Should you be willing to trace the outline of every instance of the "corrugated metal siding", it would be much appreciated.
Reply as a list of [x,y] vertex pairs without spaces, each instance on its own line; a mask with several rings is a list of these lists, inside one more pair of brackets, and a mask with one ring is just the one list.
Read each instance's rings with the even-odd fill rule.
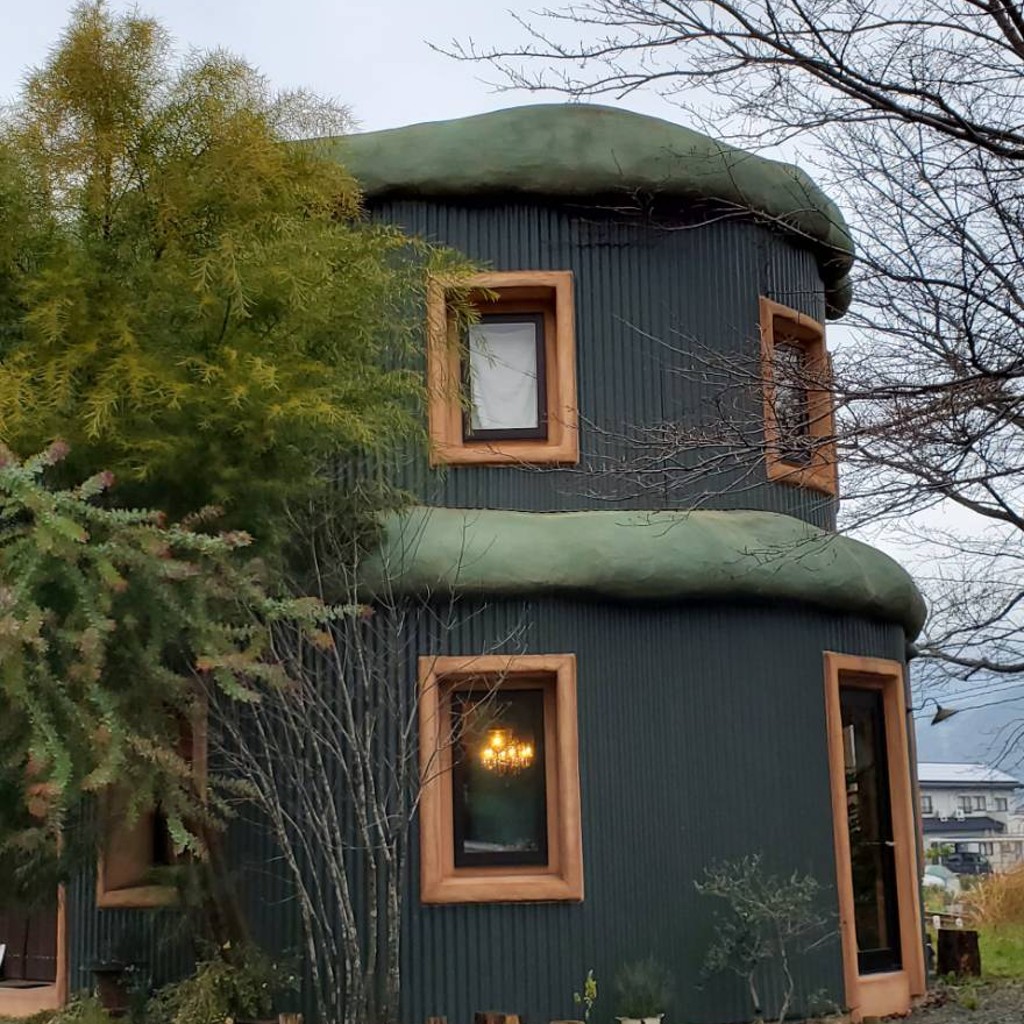
[[[701,967],[713,927],[712,905],[693,889],[706,864],[759,852],[773,871],[809,871],[829,887],[828,909],[835,908],[831,814],[824,719],[822,652],[827,649],[901,659],[904,639],[899,628],[795,608],[711,605],[635,606],[544,600],[465,605],[447,638],[426,634],[410,640],[417,652],[466,654],[522,646],[533,652],[577,653],[586,898],[583,904],[425,907],[410,902],[404,978],[404,1019],[412,1023],[433,1014],[467,1022],[475,1009],[498,1009],[526,1014],[533,1022],[573,1016],[571,996],[590,967],[605,986],[601,1016],[610,1014],[611,982],[619,964],[652,954],[672,969],[677,982],[673,1020],[720,1021],[750,1019],[742,987],[733,977],[701,978]],[[841,1003],[841,962],[835,941],[800,963],[801,997],[824,990]]]
[[[392,685],[412,694],[418,655],[527,650],[537,653],[577,654],[586,899],[583,903],[422,907],[418,901],[418,850],[413,836],[403,946],[403,1021],[413,1024],[435,1014],[465,1024],[477,1009],[516,1011],[535,1023],[574,1015],[571,997],[591,967],[603,986],[601,1016],[611,1015],[612,978],[621,963],[653,954],[674,972],[677,995],[671,1018],[699,1023],[749,1020],[743,985],[730,976],[703,979],[700,968],[713,930],[713,905],[693,889],[705,866],[719,860],[761,852],[774,872],[808,871],[828,887],[824,904],[835,909],[831,816],[824,717],[822,652],[827,649],[901,660],[904,640],[901,628],[796,606],[607,604],[581,600],[545,599],[461,603],[407,614],[393,634],[374,637],[393,667]],[[72,983],[87,984],[86,963],[130,937],[159,982],[188,970],[188,953],[174,937],[173,914],[95,910],[91,879],[78,880],[71,892]],[[300,946],[294,908],[278,871],[274,847],[257,828],[240,824],[233,830],[241,891],[257,938],[273,949],[294,951]],[[822,991],[841,1002],[841,954],[836,940],[800,960],[797,970],[801,999]],[[387,613],[380,612],[372,629],[384,630]]]
[[[686,507],[765,509],[797,515],[825,526],[833,521],[834,502],[810,491],[767,482],[756,446],[760,443],[760,396],[749,373],[759,351],[758,295],[766,295],[824,320],[823,288],[814,255],[768,227],[733,218],[674,215],[655,222],[594,207],[518,202],[473,205],[409,200],[377,203],[373,215],[433,241],[442,242],[495,269],[571,269],[575,274],[577,353],[582,462],[575,468],[457,467],[431,475],[422,460],[408,469],[407,484],[431,503],[449,506],[557,510],[611,507],[645,508]],[[644,453],[637,440],[644,430],[671,421],[689,428],[708,422],[711,428],[733,417],[750,437],[745,454],[721,459],[707,449],[684,451],[667,465],[639,465]],[[712,458],[714,473],[699,471]]]

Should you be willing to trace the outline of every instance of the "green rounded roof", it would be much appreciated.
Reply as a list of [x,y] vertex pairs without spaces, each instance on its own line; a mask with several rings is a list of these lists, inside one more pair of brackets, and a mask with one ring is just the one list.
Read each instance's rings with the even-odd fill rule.
[[791,516],[755,511],[631,512],[606,510],[554,513],[418,507],[385,520],[381,548],[361,567],[360,582],[364,596],[442,593],[508,596],[538,593],[589,593],[617,600],[725,600],[798,601],[829,610],[850,612],[901,624],[911,640],[920,632],[926,616],[926,606],[911,577],[889,556],[862,542],[823,531]]
[[368,196],[406,195],[438,197],[517,193],[569,198],[594,197],[623,192],[719,201],[769,219],[789,233],[805,239],[817,253],[831,319],[844,314],[852,297],[849,276],[854,247],[842,213],[806,174],[797,167],[748,153],[682,126],[657,118],[599,105],[544,104],[518,107],[475,116],[342,137],[329,142],[331,154],[346,165]]

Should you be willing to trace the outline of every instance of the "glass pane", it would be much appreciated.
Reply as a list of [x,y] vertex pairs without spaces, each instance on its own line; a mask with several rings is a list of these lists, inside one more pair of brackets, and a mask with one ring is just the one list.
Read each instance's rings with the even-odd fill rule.
[[547,864],[547,803],[544,740],[544,694],[542,689],[514,690],[503,688],[485,697],[457,692],[452,698],[453,734],[456,738],[453,761],[453,814],[456,866],[495,864]]
[[854,910],[860,973],[898,970],[901,965],[894,849],[886,747],[883,697],[880,691],[848,688],[841,691]]
[[802,345],[780,342],[775,346],[774,355],[775,413],[782,458],[792,462],[808,462],[812,452],[808,390],[808,372],[805,349]]
[[538,327],[536,321],[504,322],[485,319],[469,328],[470,426],[472,431],[488,430],[513,430],[537,428],[540,424],[537,356],[538,352]]

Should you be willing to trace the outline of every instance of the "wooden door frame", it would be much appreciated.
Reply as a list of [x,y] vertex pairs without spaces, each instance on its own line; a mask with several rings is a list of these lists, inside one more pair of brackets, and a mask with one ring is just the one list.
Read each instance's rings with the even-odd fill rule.
[[69,993],[67,903],[66,886],[60,885],[57,892],[56,913],[57,917],[56,940],[56,962],[55,981],[27,989],[0,989],[0,1016],[17,1018],[31,1016],[42,1011],[59,1009],[67,1004]]
[[[916,822],[903,665],[897,661],[830,652],[824,652],[825,703],[840,930],[846,1002],[853,1019],[908,1012],[913,999],[924,994],[926,989],[920,899],[918,830]],[[858,968],[840,693],[840,685],[880,691],[883,698],[895,860],[898,915],[903,966],[900,971],[861,975]]]

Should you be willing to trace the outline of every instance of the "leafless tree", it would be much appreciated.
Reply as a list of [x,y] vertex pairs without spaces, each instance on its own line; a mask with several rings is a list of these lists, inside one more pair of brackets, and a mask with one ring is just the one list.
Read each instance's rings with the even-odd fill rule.
[[[298,522],[310,560],[301,585],[331,609],[315,630],[299,624],[277,628],[268,657],[285,668],[288,684],[262,688],[257,701],[218,704],[211,731],[221,772],[236,783],[242,821],[270,836],[301,923],[303,968],[310,981],[319,1019],[334,1024],[391,1023],[400,1018],[402,911],[409,887],[409,840],[423,784],[443,768],[432,760],[421,764],[418,731],[420,694],[416,688],[417,660],[432,639],[441,643],[466,616],[453,594],[415,600],[385,591],[363,604],[358,586],[360,543]],[[502,680],[482,675],[473,707],[493,699]],[[523,647],[519,629],[513,629],[495,646],[516,653]],[[453,744],[459,727],[452,719],[438,745]]]
[[[859,250],[849,335],[836,354],[835,378],[845,526],[897,522],[924,511],[929,555],[923,581],[933,604],[929,633],[921,645],[938,675],[974,686],[1024,671],[1024,575],[1021,564],[1024,425],[1024,7],[1010,0],[583,0],[520,20],[520,42],[490,50],[454,43],[455,56],[489,62],[505,87],[560,91],[578,99],[627,98],[637,90],[655,90],[700,128],[748,147],[800,146],[801,162],[818,166],[818,176],[849,213]],[[671,463],[665,452],[693,445],[693,435],[667,423],[648,436],[650,464]],[[753,454],[761,442],[743,421],[706,444],[747,445]]]

